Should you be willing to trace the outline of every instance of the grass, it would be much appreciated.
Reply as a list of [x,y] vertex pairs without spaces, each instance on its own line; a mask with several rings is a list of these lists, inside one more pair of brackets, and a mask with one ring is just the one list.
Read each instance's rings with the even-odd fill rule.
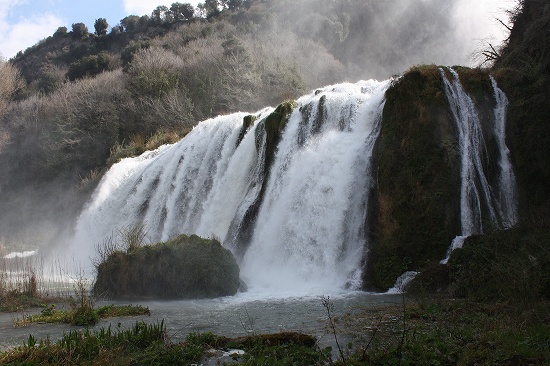
[[315,341],[312,337],[295,333],[286,333],[230,339],[209,333],[192,333],[187,336],[184,342],[176,344],[169,341],[163,322],[149,325],[138,321],[131,329],[114,331],[110,328],[92,332],[88,330],[82,331],[71,331],[54,344],[49,339],[38,341],[31,335],[24,345],[0,354],[0,364],[12,364],[71,365],[75,364],[162,365],[186,365],[197,363],[212,355],[213,348],[224,350],[238,348],[246,351],[241,364],[248,365],[289,365],[293,364],[304,365],[318,364],[324,356],[314,348]]
[[39,305],[55,297],[40,288],[47,287],[44,281],[43,270],[44,266],[40,259],[34,257],[14,258],[10,259],[6,258],[0,252],[0,312],[14,312],[26,308]]
[[[68,276],[56,274],[60,283],[51,278],[49,284],[44,277],[44,268],[42,260],[37,257],[28,257],[9,259],[3,258],[0,268],[0,312],[16,312],[23,316],[13,321],[15,326],[24,326],[34,322],[57,323],[64,323],[82,326],[95,325],[101,318],[143,315],[150,315],[149,309],[141,306],[120,306],[110,305],[94,308],[94,300],[89,293],[89,285],[84,277],[71,278],[73,292],[54,290],[50,293],[48,287],[53,288],[64,282],[65,287],[69,281]],[[25,309],[42,307],[41,314],[28,315]],[[66,310],[56,310],[56,303],[71,306]],[[62,273],[61,268],[57,272]]]
[[404,307],[398,305],[367,309],[359,314],[342,316],[337,319],[341,328],[356,336],[355,350],[347,359],[347,365],[508,365],[546,365],[550,360],[550,303],[546,301],[539,301],[528,306],[506,303],[481,303],[463,299],[454,299],[438,297],[413,300]]
[[144,307],[140,305],[107,305],[96,308],[90,308],[74,307],[68,310],[55,310],[55,304],[42,304],[42,310],[40,314],[26,316],[22,319],[15,322],[15,326],[28,325],[28,323],[65,323],[73,325],[93,325],[97,323],[99,319],[113,317],[123,317],[145,315],[150,315],[150,311],[148,307]]
[[125,158],[137,156],[149,150],[153,150],[165,144],[174,144],[187,135],[192,129],[188,127],[177,131],[174,130],[170,131],[158,131],[146,139],[142,134],[132,135],[129,142],[115,143],[115,145],[110,148],[110,156],[107,161],[107,166],[110,166]]

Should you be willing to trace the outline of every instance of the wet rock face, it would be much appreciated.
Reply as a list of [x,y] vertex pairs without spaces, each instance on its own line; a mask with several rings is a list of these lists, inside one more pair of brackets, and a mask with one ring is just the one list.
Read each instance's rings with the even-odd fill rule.
[[195,235],[189,236],[181,235],[170,241],[149,246],[140,247],[127,252],[117,251],[112,253],[105,262],[98,265],[97,279],[93,289],[96,295],[115,299],[124,298],[210,298],[233,295],[238,291],[240,283],[239,274],[239,268],[233,255],[216,240],[202,239]]
[[[441,75],[436,66],[425,66],[412,69],[399,79],[387,91],[377,155],[377,187],[374,223],[364,279],[365,287],[370,290],[385,290],[391,287],[399,275],[406,271],[417,270],[444,257],[445,251],[452,239],[460,233],[460,186],[461,162],[458,129],[446,98]],[[493,111],[495,102],[488,73],[473,69],[459,68],[460,80],[464,88],[473,100],[483,125],[483,132],[488,151],[484,168],[489,178],[495,177],[495,141],[489,132],[494,124]]]

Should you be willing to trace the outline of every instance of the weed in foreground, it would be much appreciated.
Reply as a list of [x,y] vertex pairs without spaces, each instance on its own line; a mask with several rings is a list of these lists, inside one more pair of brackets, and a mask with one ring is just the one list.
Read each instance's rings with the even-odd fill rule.
[[166,338],[166,330],[163,322],[149,325],[138,321],[131,329],[114,331],[110,327],[91,332],[90,330],[81,331],[75,330],[66,334],[58,341],[54,343],[48,339],[37,341],[31,334],[25,344],[7,352],[0,354],[0,364],[22,364],[67,365],[93,361],[101,365],[101,360],[121,360],[138,358],[149,352],[148,347],[164,347]]

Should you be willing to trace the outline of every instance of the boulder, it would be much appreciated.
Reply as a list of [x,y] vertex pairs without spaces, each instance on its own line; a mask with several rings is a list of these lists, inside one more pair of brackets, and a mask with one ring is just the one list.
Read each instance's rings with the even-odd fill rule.
[[240,283],[239,268],[235,259],[230,251],[222,247],[219,241],[212,239],[203,239],[197,236],[180,235],[172,240],[151,245],[142,246],[125,252],[121,251],[116,251],[110,254],[106,260],[97,266],[97,278],[93,288],[94,294],[101,297],[118,298],[150,298],[171,299],[210,298],[233,295],[238,291]]

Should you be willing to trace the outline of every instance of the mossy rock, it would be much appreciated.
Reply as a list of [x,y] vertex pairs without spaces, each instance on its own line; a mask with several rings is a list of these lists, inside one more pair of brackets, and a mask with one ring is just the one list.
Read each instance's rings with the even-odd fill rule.
[[[265,132],[266,136],[265,159],[265,168],[267,172],[273,161],[276,149],[282,133],[284,130],[292,112],[299,105],[294,101],[287,101],[277,106],[277,108],[263,120],[261,122],[264,132],[257,128],[256,133],[259,134]],[[256,141],[259,142],[259,135],[256,135]],[[258,144],[256,148],[259,148]]]
[[443,258],[447,247],[460,230],[459,202],[460,182],[460,159],[456,125],[450,113],[439,70],[435,65],[412,68],[387,89],[380,136],[376,150],[377,193],[374,199],[375,211],[374,227],[364,279],[368,290],[387,290],[404,271],[417,270],[430,261]]
[[223,247],[217,240],[203,239],[195,235],[191,236],[180,235],[173,240],[137,248],[128,252],[117,251],[112,253],[105,262],[99,264],[97,278],[93,290],[96,295],[117,298],[209,298],[234,295],[239,290],[239,268],[231,252]]
[[[383,112],[381,132],[376,151],[377,192],[374,201],[374,216],[368,257],[364,280],[367,290],[387,290],[404,271],[420,271],[431,263],[436,262],[445,257],[446,251],[453,238],[461,233],[460,212],[461,162],[458,129],[445,94],[440,68],[432,65],[411,68],[386,91],[386,101]],[[494,135],[494,117],[495,99],[490,77],[486,70],[457,67],[452,67],[459,75],[460,83],[475,105],[482,127],[486,149],[483,161],[483,169],[490,183],[495,185],[498,178],[498,145]],[[453,78],[448,71],[444,71],[448,79]],[[441,287],[437,282],[427,287]]]
[[512,163],[516,174],[520,197],[520,217],[523,222],[539,224],[541,223],[550,224],[550,151],[550,105],[550,70],[544,74],[540,74],[533,77],[522,70],[507,68],[503,68],[495,71],[494,75],[499,85],[509,98],[508,120],[506,132],[508,146],[510,150]]
[[254,123],[258,118],[258,116],[254,115],[248,115],[243,118],[243,124],[237,140],[237,146],[241,143],[244,138],[246,134],[254,124]]
[[529,302],[535,300],[550,300],[550,274],[548,270],[550,263],[550,253],[548,249],[550,242],[550,228],[533,228],[521,227],[508,230],[470,237],[466,239],[463,248],[454,250],[448,262],[450,285],[448,291],[450,295],[457,297],[464,297],[479,301],[499,301]]

